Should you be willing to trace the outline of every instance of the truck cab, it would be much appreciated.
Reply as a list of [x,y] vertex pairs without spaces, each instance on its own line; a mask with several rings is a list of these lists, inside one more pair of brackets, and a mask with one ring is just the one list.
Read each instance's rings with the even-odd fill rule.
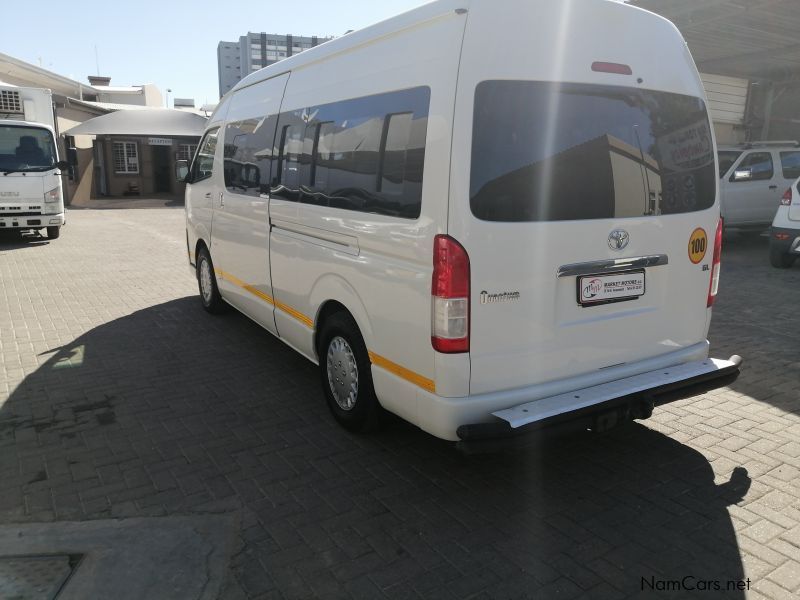
[[0,230],[31,230],[46,229],[48,238],[54,239],[60,236],[60,229],[65,223],[64,193],[61,172],[68,167],[67,163],[59,161],[52,104],[52,96],[49,90],[0,86]]

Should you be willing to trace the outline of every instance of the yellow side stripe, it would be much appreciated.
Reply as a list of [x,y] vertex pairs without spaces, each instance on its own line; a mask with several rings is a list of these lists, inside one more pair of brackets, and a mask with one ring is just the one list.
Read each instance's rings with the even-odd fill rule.
[[262,300],[274,306],[305,325],[310,328],[313,328],[313,320],[302,313],[283,303],[277,301],[267,294],[248,284],[229,273],[215,267],[216,274],[225,280],[243,289]]
[[[304,314],[281,302],[274,299],[267,294],[244,282],[231,274],[215,267],[215,273],[222,278],[245,290],[255,296],[279,309],[308,327],[313,328],[313,320]],[[435,394],[435,382],[404,367],[374,352],[369,352],[369,357],[372,363],[430,392]]]
[[435,382],[412,371],[382,356],[370,351],[368,354],[372,363],[432,393],[435,393]]
[[308,327],[312,329],[314,324],[312,319],[306,316],[298,311],[283,303],[279,301],[275,301],[275,306],[280,310],[286,313],[290,316],[302,323]]
[[255,296],[263,300],[269,304],[273,305],[275,304],[273,298],[267,294],[249,285],[246,285],[242,287],[250,293]]

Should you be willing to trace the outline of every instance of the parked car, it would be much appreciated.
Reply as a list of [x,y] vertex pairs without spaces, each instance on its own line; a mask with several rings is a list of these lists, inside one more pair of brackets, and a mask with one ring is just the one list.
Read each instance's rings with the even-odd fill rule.
[[[707,334],[719,280],[722,237],[713,138],[702,82],[678,30],[665,19],[623,3],[589,0],[572,12],[559,1],[504,0],[498,3],[439,0],[358,32],[351,33],[246,76],[225,96],[210,119],[189,172],[186,199],[188,259],[205,309],[214,314],[230,304],[319,366],[323,394],[334,417],[346,428],[361,431],[374,427],[383,408],[444,439],[476,444],[556,424],[600,431],[626,420],[649,417],[654,405],[731,383],[741,359],[710,359]],[[255,164],[261,181],[242,186],[233,166],[237,161]],[[552,48],[563,48],[565,55],[552,59]]]
[[718,148],[721,211],[726,229],[730,227],[744,229],[764,229],[773,221],[782,193],[796,178],[800,177],[800,143],[793,141],[774,141],[770,142],[754,142],[737,146],[722,146]]
[[788,268],[792,266],[800,254],[800,177],[784,192],[770,230],[770,261],[773,267],[780,268]]

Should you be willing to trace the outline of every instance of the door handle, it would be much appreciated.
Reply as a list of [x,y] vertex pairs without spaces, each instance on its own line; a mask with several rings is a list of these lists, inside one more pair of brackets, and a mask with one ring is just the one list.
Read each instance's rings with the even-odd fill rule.
[[209,191],[208,193],[205,194],[205,198],[207,199],[211,199],[212,195]]
[[221,191],[219,194],[219,203],[220,207],[224,207],[224,195]]
[[774,190],[777,189],[778,186],[776,185],[770,185],[769,188],[770,190]]

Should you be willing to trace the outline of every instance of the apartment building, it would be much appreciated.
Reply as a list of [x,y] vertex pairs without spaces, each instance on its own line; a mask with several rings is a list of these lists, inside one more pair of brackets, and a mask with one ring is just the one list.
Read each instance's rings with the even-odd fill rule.
[[221,97],[243,78],[253,72],[293,55],[328,41],[331,37],[284,35],[248,32],[246,36],[241,36],[238,42],[232,42],[220,41],[217,48],[218,66],[219,93]]

